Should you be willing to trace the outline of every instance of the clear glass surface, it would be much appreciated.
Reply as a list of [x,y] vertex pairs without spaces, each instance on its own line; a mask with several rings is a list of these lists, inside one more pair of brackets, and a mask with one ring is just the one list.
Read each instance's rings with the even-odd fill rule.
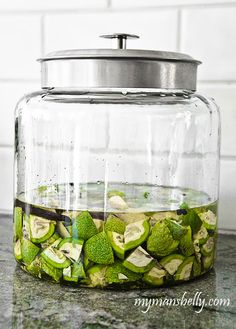
[[[217,225],[216,219],[217,215],[219,165],[219,113],[214,101],[197,94],[191,94],[183,91],[169,92],[165,90],[135,92],[131,90],[86,92],[53,90],[43,91],[26,96],[18,104],[16,112],[15,169],[15,211],[20,217],[22,235],[17,229],[15,213],[15,245],[20,246],[21,254],[17,259],[26,270],[32,273],[30,266],[34,260],[38,272],[32,274],[67,281],[75,281],[66,279],[66,269],[60,269],[59,279],[52,275],[53,268],[45,271],[45,265],[51,266],[50,260],[41,256],[50,243],[44,243],[56,233],[60,239],[69,238],[73,248],[73,239],[83,240],[83,245],[79,260],[83,265],[86,279],[77,278],[76,284],[106,287],[114,284],[134,286],[154,286],[187,280],[204,273],[213,266]],[[93,237],[81,239],[80,233],[73,229],[83,216],[104,222],[95,231],[110,242],[113,255],[109,262],[98,261],[86,251],[86,245]],[[170,226],[176,223],[185,230],[171,250],[161,253],[150,247],[154,227],[160,230],[168,227],[169,232],[175,237]],[[105,229],[110,215],[124,222],[125,226],[124,231],[119,233],[125,244],[124,256],[119,257],[108,232],[114,232]],[[138,247],[152,259],[153,269],[157,268],[164,273],[154,274],[151,266],[134,271],[136,278],[131,280],[133,267],[127,264]],[[173,275],[165,264],[166,258],[173,254],[184,256]],[[131,248],[126,246],[129,241],[128,232],[133,230],[131,240],[135,239],[135,231],[142,231],[147,222],[148,232],[144,240],[136,241]],[[31,262],[22,258],[22,249],[30,250],[27,241],[34,244],[39,249],[35,257],[30,258]],[[186,238],[189,226],[191,230],[192,251],[183,251],[181,239]],[[116,278],[113,283],[106,273],[117,268],[129,279]],[[177,279],[182,266],[184,271],[184,262],[192,264],[189,275],[185,278]],[[46,233],[38,241],[34,225],[42,226]],[[67,261],[68,274],[72,272],[75,260],[64,255]],[[58,228],[58,222],[62,222],[68,232],[61,235]],[[199,256],[200,268],[198,274],[192,272]],[[197,236],[201,228],[207,238],[199,243],[200,236]],[[204,251],[212,241],[213,246],[211,251]],[[37,218],[42,218],[52,222],[46,224],[43,219],[37,223]],[[50,232],[46,228],[54,225]],[[99,278],[95,281],[96,273],[99,273]],[[46,265],[39,261],[42,257]],[[55,248],[60,251],[59,243]],[[140,263],[143,255],[139,254]],[[207,261],[209,266],[204,265]]]

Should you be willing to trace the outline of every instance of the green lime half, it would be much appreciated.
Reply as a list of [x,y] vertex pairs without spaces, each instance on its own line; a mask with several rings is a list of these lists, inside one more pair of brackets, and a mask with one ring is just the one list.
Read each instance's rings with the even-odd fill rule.
[[22,259],[25,264],[30,264],[35,258],[38,253],[39,253],[40,249],[30,241],[24,238],[22,238],[21,243],[21,249]]
[[149,234],[150,229],[150,225],[148,220],[142,220],[140,221],[128,224],[125,229],[124,236],[124,247],[126,251],[134,248],[142,244],[147,238]]
[[87,240],[98,233],[98,230],[94,222],[92,217],[88,211],[84,211],[74,219],[73,223],[73,227],[72,229],[73,233],[73,237],[77,239]]
[[117,217],[113,215],[109,215],[106,221],[104,226],[105,232],[110,231],[115,232],[120,234],[124,234],[125,230],[125,225],[124,221],[123,221]]
[[151,234],[148,239],[147,242],[147,249],[150,253],[156,255],[154,256],[161,257],[166,256],[174,252],[177,248],[178,247],[179,241],[173,239],[172,235],[166,223],[164,222],[157,222],[152,229]]
[[203,223],[203,226],[208,230],[215,230],[216,228],[217,222],[217,218],[215,214],[210,210],[209,210],[206,212],[200,213],[199,215]]
[[14,236],[17,238],[21,238],[23,234],[22,230],[23,226],[23,221],[22,208],[18,207],[15,207],[14,210]]
[[183,255],[177,254],[173,254],[168,256],[167,256],[161,259],[160,262],[160,263],[170,275],[174,275],[178,269],[179,267],[183,262],[185,258]]
[[194,252],[195,251],[192,238],[192,231],[190,226],[187,226],[187,233],[181,238],[179,246],[180,249],[182,254],[186,256],[191,256]]
[[107,267],[108,266],[100,265],[95,265],[88,270],[87,273],[89,277],[88,286],[93,287],[102,287],[106,286],[106,280],[105,275]]
[[53,246],[50,246],[44,250],[41,255],[44,260],[49,264],[55,268],[64,268],[68,267],[71,263],[71,261],[67,258],[65,256],[62,251],[61,251],[57,249]]
[[148,271],[153,267],[155,263],[153,257],[150,256],[143,248],[139,246],[138,248],[137,248],[124,260],[123,265],[130,270],[136,273],[144,273]]
[[207,240],[209,236],[208,233],[207,229],[203,226],[202,225],[198,232],[193,235],[194,240],[197,240],[200,245],[205,243]]
[[83,245],[83,240],[79,240],[71,238],[66,238],[62,240],[58,246],[58,249],[63,252],[64,255],[68,258],[76,262],[79,260]]
[[21,241],[19,238],[14,244],[14,255],[16,260],[18,261],[22,260],[21,245]]
[[31,241],[35,243],[40,243],[45,241],[50,238],[53,234],[55,230],[55,222],[48,220],[44,218],[39,217],[32,215],[30,215],[29,219],[29,223],[30,231]]
[[182,281],[189,280],[189,278],[190,278],[193,265],[194,259],[195,259],[193,255],[192,257],[190,257],[186,258],[178,268],[178,269],[175,275],[174,276],[174,280],[177,281]]
[[105,274],[106,280],[109,284],[116,283],[120,283],[133,282],[138,280],[141,279],[141,274],[137,273],[135,273],[124,267],[120,261],[118,261],[113,264],[107,267],[106,273]]
[[111,245],[111,244],[105,232],[102,232],[95,235],[86,241],[85,244],[84,251],[85,249],[85,254],[88,258],[89,259],[95,263],[100,264],[112,264],[114,261],[113,251]]
[[155,265],[151,270],[145,273],[144,272],[143,281],[149,284],[150,285],[156,286],[160,286],[164,284],[164,279],[166,275],[167,274],[165,270],[158,265]]
[[109,232],[111,231],[107,232],[107,235],[110,241],[112,247],[114,251],[118,258],[123,259],[124,259],[125,250],[124,247],[124,235],[119,234],[115,232]]
[[213,237],[209,237],[205,244],[202,245],[201,249],[201,253],[205,256],[207,256],[211,254],[214,249],[215,245],[215,242]]

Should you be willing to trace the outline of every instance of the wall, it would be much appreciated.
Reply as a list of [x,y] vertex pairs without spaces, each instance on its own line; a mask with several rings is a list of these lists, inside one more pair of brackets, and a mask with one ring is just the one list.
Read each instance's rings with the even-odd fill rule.
[[236,47],[236,0],[221,1],[217,0],[86,0],[63,0],[59,1],[51,0],[0,0],[0,38],[1,42],[0,61],[0,94],[1,100],[0,115],[0,211],[9,212],[12,206],[13,126],[14,107],[19,97],[25,93],[39,88],[39,76],[40,68],[35,59],[52,50],[71,48],[108,47],[108,41],[96,37],[101,34],[117,31],[140,34],[139,41],[130,41],[131,48],[146,48],[187,52],[204,63],[199,69],[199,91],[214,97],[221,107],[222,125],[221,182],[220,227],[236,229],[236,191],[234,178],[236,177]]

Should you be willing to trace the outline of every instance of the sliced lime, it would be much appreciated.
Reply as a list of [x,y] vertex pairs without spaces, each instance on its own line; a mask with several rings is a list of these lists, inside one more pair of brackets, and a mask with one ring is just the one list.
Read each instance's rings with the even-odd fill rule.
[[166,275],[166,271],[157,264],[151,269],[151,270],[145,273],[144,274],[143,278],[144,282],[145,282],[151,285],[156,286],[160,286],[164,284],[164,279]]
[[206,212],[200,213],[199,215],[203,223],[203,226],[208,230],[215,230],[216,228],[217,222],[217,218],[215,214],[210,210],[209,210]]
[[80,215],[75,218],[73,222],[73,237],[78,239],[87,240],[98,233],[98,230],[94,222],[92,217],[88,211],[83,211]]
[[125,250],[124,247],[124,236],[115,232],[109,232],[111,231],[107,232],[107,235],[110,241],[112,247],[114,251],[118,258],[123,259],[124,259]]
[[117,195],[115,195],[109,198],[109,203],[112,208],[120,210],[126,210],[128,207],[127,203],[123,200],[123,198]]
[[123,263],[124,266],[130,270],[136,273],[143,273],[149,271],[154,265],[154,259],[140,246],[134,250],[125,260]]
[[23,233],[23,237],[28,240],[30,240],[30,225],[29,216],[28,216],[25,214],[24,213],[23,220],[23,227],[22,229]]
[[41,268],[43,272],[44,272],[51,277],[57,282],[59,282],[63,274],[62,269],[56,268],[54,266],[44,259],[42,259],[41,262]]
[[30,231],[31,241],[35,243],[40,243],[45,241],[50,238],[53,234],[55,230],[55,222],[48,220],[44,218],[39,217],[32,215],[30,215],[29,219],[29,223]]
[[54,233],[51,237],[44,242],[41,243],[41,247],[44,249],[51,245],[52,244],[57,240],[60,239],[61,242],[60,236],[56,233]]
[[14,244],[14,255],[16,260],[18,261],[22,260],[21,246],[21,242],[19,238]]
[[53,246],[51,245],[43,251],[41,255],[42,257],[47,263],[56,268],[64,268],[69,266],[71,262],[70,261],[70,260],[66,258],[62,251],[58,250]]
[[125,250],[129,250],[134,248],[142,244],[147,238],[149,234],[150,229],[150,225],[148,221],[147,220],[143,220],[134,223],[128,224],[125,229],[124,236],[124,246]]
[[63,223],[64,222],[58,221],[56,225],[56,229],[59,235],[63,238],[71,237],[71,233],[65,226]]
[[179,246],[181,251],[183,255],[187,256],[191,256],[195,251],[192,239],[192,231],[190,226],[187,226],[187,233],[181,238]]
[[21,249],[22,259],[25,264],[29,264],[33,261],[40,250],[40,248],[39,248],[30,241],[24,238],[22,238],[21,243]]
[[96,265],[92,267],[87,271],[87,273],[89,277],[89,284],[87,284],[91,287],[102,287],[106,286],[106,280],[105,275],[107,267],[108,266],[100,265]]
[[201,273],[201,262],[199,262],[195,257],[193,264],[193,274],[194,278],[195,276],[199,276]]
[[23,221],[22,208],[18,207],[15,207],[14,210],[14,235],[16,239],[19,238],[21,238],[23,234],[22,230],[23,226]]
[[107,267],[106,274],[105,272],[106,281],[110,284],[114,283],[118,283],[133,282],[138,280],[141,279],[141,274],[132,272],[130,270],[123,266],[121,262],[118,261],[113,264]]
[[120,234],[124,234],[125,229],[125,225],[124,221],[123,221],[117,217],[113,215],[109,215],[106,221],[104,226],[105,232],[110,231],[112,231]]
[[172,235],[175,240],[180,240],[187,231],[187,228],[181,225],[174,220],[170,218],[166,218],[165,221]]
[[182,281],[189,280],[189,279],[191,275],[192,268],[193,266],[194,258],[193,256],[185,259],[183,263],[179,266],[177,271],[175,275],[174,276],[174,280],[177,281]]
[[86,277],[82,263],[81,262],[79,263],[75,263],[72,265],[68,267],[63,269],[63,279],[67,281],[74,282],[78,283],[79,279],[85,279]]
[[148,220],[148,215],[147,217],[144,213],[136,212],[130,212],[128,213],[116,213],[116,216],[123,220],[125,224],[128,224],[136,222],[143,220]]
[[79,260],[83,245],[83,240],[79,240],[71,238],[66,238],[62,240],[58,246],[58,249],[63,252],[64,255],[68,258],[76,262]]
[[182,221],[182,225],[186,226],[190,226],[193,233],[196,233],[200,228],[202,224],[202,222],[198,214],[192,209],[188,209],[186,215],[181,215]]
[[105,222],[103,220],[99,219],[97,219],[93,218],[94,223],[98,231],[99,232],[103,231],[104,225]]
[[203,257],[202,261],[204,269],[206,270],[210,269],[213,265],[214,261],[214,253],[213,251],[210,255]]
[[207,256],[211,254],[214,249],[215,243],[214,239],[213,237],[209,237],[205,244],[202,245],[201,249],[201,253],[205,256]]
[[160,263],[170,275],[174,275],[176,271],[177,271],[179,267],[183,262],[185,258],[185,257],[179,254],[173,254],[168,256],[167,256],[161,259]]
[[177,249],[179,242],[179,241],[174,240],[170,231],[168,227],[165,222],[157,222],[152,229],[151,234],[149,237],[147,241],[147,249],[150,253],[155,255],[156,256],[161,257],[169,255]]
[[209,236],[208,237],[208,232],[206,228],[203,226],[202,225],[198,232],[193,235],[194,240],[198,241],[198,242],[200,245],[205,243],[207,240]]
[[112,248],[108,238],[105,232],[102,232],[95,235],[85,242],[85,255],[92,261],[98,264],[111,264],[114,262],[114,258]]

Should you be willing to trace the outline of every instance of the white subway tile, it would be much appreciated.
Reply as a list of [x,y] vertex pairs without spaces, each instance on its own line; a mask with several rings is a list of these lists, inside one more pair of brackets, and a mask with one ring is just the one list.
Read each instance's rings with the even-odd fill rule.
[[0,63],[0,79],[20,79],[18,78],[29,79],[39,78],[40,69],[36,59],[40,57],[41,53],[41,47],[40,42],[41,38],[40,33],[41,30],[40,25],[40,17],[37,15],[25,16],[27,15],[14,15],[6,16],[0,15],[0,38],[1,42]]
[[61,0],[59,1],[51,0],[1,0],[0,5],[0,10],[61,10],[74,9],[72,10],[83,8],[102,8],[107,6],[108,1],[106,0],[86,0],[88,1],[82,0]]
[[223,84],[208,85],[200,84],[199,91],[203,93],[208,96],[213,97],[220,108],[221,120],[221,155],[227,155],[236,156],[236,128],[235,130],[236,124],[236,84],[231,85],[227,84],[221,85]]
[[221,181],[220,188],[220,200],[219,223],[219,227],[225,229],[236,229],[236,201],[235,203],[236,197],[235,179],[236,175],[236,160],[221,160],[221,176],[220,183]]
[[204,80],[235,80],[236,72],[235,56],[236,48],[236,40],[235,36],[236,24],[236,7],[208,8],[189,10],[183,10],[182,20],[181,51],[188,53],[197,59],[202,61],[203,63],[199,68],[199,79]]
[[140,40],[128,40],[128,48],[140,48],[176,50],[177,28],[177,10],[157,11],[152,11],[145,12],[122,12],[116,13],[112,12],[91,14],[82,14],[46,15],[45,34],[45,44],[46,52],[59,49],[82,48],[112,48],[111,40],[103,39],[99,38],[99,35],[108,33],[119,32],[133,33],[140,35]]
[[[128,0],[130,1],[124,0],[111,0],[111,6],[115,8],[126,7],[124,8],[137,7],[147,7],[154,6],[152,7],[159,6],[167,6],[186,5],[196,5],[217,4],[223,4],[227,1],[223,0],[164,0],[166,1],[160,0]],[[227,3],[235,3],[236,1],[234,0],[228,0]]]
[[0,145],[13,145],[14,139],[14,111],[17,103],[20,98],[24,96],[24,94],[28,93],[35,90],[39,89],[39,84],[33,83],[27,83],[5,82],[0,82],[1,99],[0,116],[5,119],[0,121]]
[[0,148],[0,210],[3,211],[11,211],[13,203],[13,148]]

